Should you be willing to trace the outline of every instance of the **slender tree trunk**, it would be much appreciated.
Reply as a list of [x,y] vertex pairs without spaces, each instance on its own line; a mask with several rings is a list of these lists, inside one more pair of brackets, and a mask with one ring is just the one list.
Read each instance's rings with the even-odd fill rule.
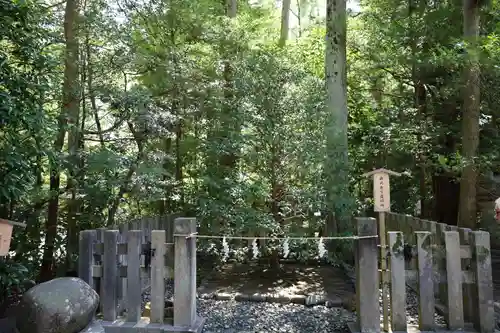
[[297,22],[298,35],[299,39],[302,35],[302,21],[301,16],[302,18],[301,1],[299,0],[296,1],[297,7],[297,16],[298,24]]
[[429,211],[428,207],[427,172],[425,149],[425,141],[424,143],[422,133],[426,133],[426,120],[427,114],[426,95],[426,91],[421,72],[421,69],[417,60],[419,51],[421,51],[417,43],[418,38],[416,26],[416,19],[420,20],[426,7],[420,6],[413,0],[409,0],[409,8],[410,30],[409,28],[412,59],[412,78],[414,90],[414,105],[418,112],[418,121],[417,142],[422,146],[418,150],[416,158],[420,172],[419,177],[419,188],[420,214],[421,216],[428,217]]
[[[163,160],[162,166],[163,170],[162,180],[164,183],[168,182],[170,173],[172,169],[171,162],[171,157],[170,155],[172,151],[172,139],[170,136],[163,139],[162,142],[163,147],[163,151],[166,156]],[[163,198],[159,200],[158,204],[159,206],[159,212],[160,216],[164,216],[169,212],[171,212],[172,206],[170,198],[172,186],[165,186],[163,190]],[[171,128],[169,128],[170,133]],[[174,107],[171,108],[174,110]]]
[[226,0],[226,12],[227,16],[231,18],[235,18],[237,15],[237,0]]
[[[234,145],[234,133],[240,129],[234,114],[234,79],[233,70],[230,58],[232,54],[232,50],[225,49],[224,52],[227,58],[224,62],[224,70],[223,74],[224,80],[224,101],[222,109],[221,120],[222,125],[219,134],[223,139],[224,150],[229,152],[223,152],[219,158],[219,165],[222,169],[222,179],[228,178],[232,178],[232,174],[235,170],[238,158],[237,149]],[[230,18],[235,18],[237,14],[237,0],[227,0],[226,14]]]
[[85,49],[86,71],[86,79],[88,95],[97,130],[97,134],[102,148],[105,148],[105,143],[101,123],[100,124],[99,112],[96,100],[95,95],[93,84],[93,79],[94,75],[93,70],[92,56],[90,38],[87,31],[85,38]]
[[468,44],[467,49],[467,60],[464,71],[464,97],[462,117],[462,156],[464,160],[460,184],[460,200],[458,225],[462,227],[475,228],[477,218],[476,191],[477,175],[478,171],[475,164],[479,142],[480,96],[480,73],[477,43],[479,35],[480,22],[479,7],[477,1],[473,0],[464,0],[463,5],[464,38]]
[[[122,198],[124,194],[130,190],[130,184],[133,176],[136,172],[140,164],[144,160],[146,153],[144,147],[145,138],[144,131],[136,129],[134,125],[131,121],[127,121],[128,128],[134,139],[137,146],[137,153],[135,161],[131,163],[119,189],[118,193],[115,197],[111,202],[108,212],[107,227],[111,226],[115,224],[115,218]],[[127,76],[124,72],[124,90],[125,94],[127,91],[128,81]]]
[[288,39],[289,31],[289,22],[290,12],[291,0],[282,0],[282,5],[281,24],[280,37],[278,45],[282,48],[286,43]]
[[145,156],[144,147],[144,139],[143,133],[135,129],[133,124],[129,121],[127,122],[129,129],[133,136],[135,140],[138,149],[135,161],[130,165],[126,175],[122,182],[118,193],[112,202],[108,213],[108,217],[107,226],[111,226],[115,224],[115,217],[119,207],[122,198],[125,193],[130,190],[130,183],[141,162],[143,161]]
[[175,167],[175,173],[176,187],[178,188],[179,198],[180,196],[179,204],[177,209],[183,212],[185,211],[185,201],[183,183],[183,161],[181,147],[181,143],[183,135],[183,126],[182,117],[178,116],[177,123],[175,129],[175,149],[176,153],[175,162],[176,160]]
[[[76,33],[78,12],[78,0],[67,0],[64,19],[65,47],[65,65],[62,96],[62,107],[58,122],[58,133],[54,145],[54,152],[61,152],[63,147],[69,117],[79,108],[79,103],[80,97],[78,79],[78,45]],[[50,187],[51,197],[48,204],[47,218],[45,226],[46,231],[45,236],[45,243],[39,277],[39,281],[47,281],[54,277],[54,260],[55,240],[57,236],[59,205],[60,177],[60,167],[58,161],[51,161],[50,166]]]
[[324,169],[326,180],[327,205],[329,213],[327,224],[327,234],[331,235],[348,226],[350,219],[350,198],[348,188],[348,151],[347,128],[348,124],[346,56],[346,0],[327,0],[326,23],[326,43],[325,72],[327,96],[326,105],[328,117],[326,128],[326,158]]
[[[81,173],[80,168],[83,167],[81,152],[83,151],[82,143],[83,145],[82,135],[84,127],[85,107],[85,92],[84,85],[86,77],[86,68],[85,53],[83,53],[80,59],[81,70],[80,75],[81,84],[80,89],[82,104],[82,118],[80,118],[80,103],[73,103],[68,110],[68,132],[67,145],[70,164],[68,181],[71,193],[71,198],[67,203],[68,213],[67,217],[66,262],[66,271],[71,271],[76,270],[76,257],[78,250],[78,216],[80,216],[81,205],[81,201],[78,197],[79,186],[81,183]],[[86,4],[86,0],[83,3],[83,10],[85,10]]]

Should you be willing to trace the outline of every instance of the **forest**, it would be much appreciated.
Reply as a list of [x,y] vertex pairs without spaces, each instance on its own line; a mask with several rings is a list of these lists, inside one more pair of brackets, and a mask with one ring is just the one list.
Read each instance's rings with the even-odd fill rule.
[[177,214],[198,218],[200,233],[233,235],[248,234],[290,235],[313,230],[325,235],[353,233],[351,217],[372,215],[372,183],[360,175],[381,166],[404,174],[391,180],[392,211],[471,228],[485,227],[496,231],[492,203],[500,194],[500,182],[494,179],[500,172],[500,8],[499,0],[362,0],[351,3],[345,0],[219,1],[144,0],[0,0],[0,218],[27,223],[27,228],[16,228],[11,246],[13,264],[1,268],[0,279],[5,287],[26,274],[42,282],[76,268],[79,231],[121,224],[138,217]]

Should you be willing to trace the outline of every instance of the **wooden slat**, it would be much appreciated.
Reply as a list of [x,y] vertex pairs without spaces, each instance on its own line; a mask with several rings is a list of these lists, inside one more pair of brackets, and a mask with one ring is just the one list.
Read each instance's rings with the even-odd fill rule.
[[101,300],[103,312],[103,319],[106,321],[114,321],[117,317],[116,309],[118,304],[117,293],[117,287],[116,283],[117,279],[117,269],[118,269],[116,260],[117,256],[116,251],[119,232],[118,230],[106,230],[103,235],[104,247],[104,251],[102,269],[102,278],[101,282],[102,288]]
[[86,230],[80,232],[79,237],[79,270],[78,268],[79,277],[87,283],[94,288],[96,288],[93,279],[93,262],[94,260],[92,248],[97,236],[95,230]]
[[153,253],[151,275],[151,310],[150,317],[152,323],[163,323],[164,318],[165,294],[165,256],[166,246],[165,248],[166,232],[163,230],[154,230],[151,234],[151,238]]
[[[102,265],[93,265],[92,268],[92,274],[93,278],[98,278],[96,279],[102,278]],[[123,265],[119,267],[118,266],[117,273],[121,278],[127,278],[127,265]],[[170,267],[166,267],[165,270],[165,279],[169,279],[173,278],[173,269]],[[148,269],[147,271],[144,266],[141,266],[141,277],[144,278],[148,278],[150,274]]]
[[430,232],[422,231],[415,233],[416,238],[418,265],[418,292],[417,292],[419,299],[419,329],[422,331],[430,331],[434,329],[435,325],[434,317],[435,311],[434,286],[435,282],[434,281],[433,264]]
[[496,322],[493,301],[493,288],[490,243],[490,233],[483,231],[473,231],[471,234],[471,242],[474,249],[474,257],[472,261],[473,270],[477,278],[476,291],[477,289],[477,303],[478,315],[474,323],[476,330],[482,333],[490,333],[494,332]]
[[[463,259],[471,259],[472,257],[472,251],[469,245],[461,245],[460,248],[460,258]],[[437,260],[445,260],[445,257],[440,258],[441,255],[445,253],[445,249],[443,246],[435,245],[431,247],[435,252],[433,253],[436,253]],[[409,269],[416,269],[417,267],[417,258],[413,257],[411,260],[406,262],[406,268]]]
[[464,330],[464,324],[463,298],[462,293],[462,280],[460,276],[461,270],[461,258],[455,254],[459,251],[460,243],[458,228],[454,230],[445,232],[446,260],[447,281],[448,293],[447,292],[448,300],[447,304],[448,310],[448,315],[447,320],[449,330]]
[[393,332],[402,331],[407,332],[406,307],[406,289],[404,269],[405,269],[404,262],[403,247],[404,243],[403,232],[388,232],[389,240],[390,257],[390,262],[391,300],[391,327]]
[[[96,255],[102,255],[104,252],[103,245],[102,241],[94,244],[93,249],[93,253]],[[118,243],[117,246],[117,254],[120,255],[126,255],[128,250],[127,245],[127,243]],[[149,248],[147,244],[143,244],[141,245],[142,251],[144,251]],[[164,244],[168,247],[173,247],[173,243],[166,243]]]
[[[465,284],[475,284],[476,280],[474,275],[473,272],[469,271],[463,271],[461,272],[462,278],[462,283]],[[406,279],[412,280],[416,279],[418,274],[418,270],[410,270],[406,269],[405,272]],[[434,277],[438,277],[439,281],[435,281],[435,282],[446,283],[447,281],[446,275],[446,271],[439,271],[438,275],[435,271],[434,273]],[[390,274],[389,270],[388,269],[386,274]],[[379,273],[382,274],[381,270],[379,270]]]
[[[381,321],[379,307],[379,277],[377,273],[378,264],[377,241],[375,238],[360,239],[356,243],[356,292],[357,299],[356,301],[357,313],[363,314],[358,316],[358,326],[362,332],[371,332],[375,333],[380,332],[380,327]],[[358,236],[377,235],[377,221],[373,218],[356,218]],[[176,261],[177,259],[177,247],[176,249]]]
[[138,322],[141,315],[141,279],[140,268],[142,233],[140,230],[132,230],[127,233],[128,252],[127,255],[128,266],[127,264],[127,298],[126,302],[127,318],[127,322]]

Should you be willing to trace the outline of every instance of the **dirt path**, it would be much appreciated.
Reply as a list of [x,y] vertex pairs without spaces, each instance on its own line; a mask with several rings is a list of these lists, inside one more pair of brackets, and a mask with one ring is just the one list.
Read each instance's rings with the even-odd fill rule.
[[[254,264],[231,263],[226,265],[219,271],[213,273],[205,279],[198,290],[201,298],[208,298],[225,299],[243,295],[246,301],[253,297],[260,301],[268,301],[285,302],[294,298],[303,300],[304,304],[311,302],[318,304],[325,303],[335,307],[343,306],[350,309],[353,305],[354,295],[354,286],[342,269],[331,266],[312,266],[297,264],[284,264],[279,268],[271,268]],[[283,298],[275,297],[282,294]]]

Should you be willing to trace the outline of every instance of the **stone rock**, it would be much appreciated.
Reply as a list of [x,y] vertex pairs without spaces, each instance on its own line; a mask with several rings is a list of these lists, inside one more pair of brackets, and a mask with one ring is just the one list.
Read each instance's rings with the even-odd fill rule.
[[249,301],[250,297],[251,296],[246,294],[240,293],[235,294],[235,298],[234,296],[235,301],[242,302]]
[[99,296],[89,285],[79,278],[69,277],[59,278],[37,285],[24,294],[16,310],[16,327],[20,333],[76,333],[86,328],[93,319],[95,313],[99,303]]
[[215,299],[218,300],[225,301],[230,300],[232,299],[232,295],[228,293],[218,293],[215,295]]
[[310,295],[308,296],[307,296],[305,301],[305,305],[308,306],[324,305],[326,301],[325,297],[322,295]]
[[305,305],[306,301],[306,296],[304,295],[292,295],[291,298],[291,302],[295,304]]
[[36,283],[32,280],[25,280],[22,285],[25,291],[27,291],[36,285]]

